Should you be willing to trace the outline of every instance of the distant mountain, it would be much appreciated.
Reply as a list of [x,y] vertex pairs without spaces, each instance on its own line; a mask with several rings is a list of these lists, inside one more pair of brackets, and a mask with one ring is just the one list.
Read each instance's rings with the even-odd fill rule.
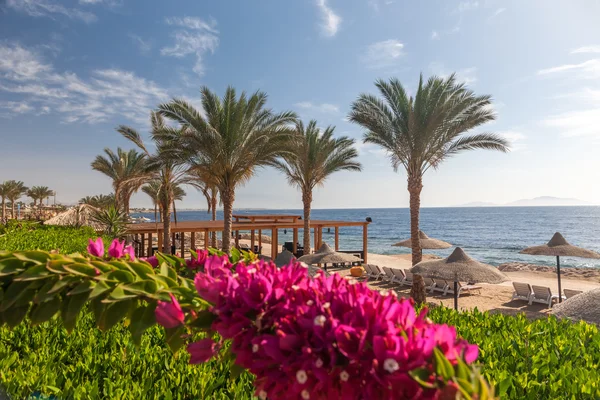
[[556,206],[578,206],[591,205],[591,203],[572,198],[561,198],[549,196],[542,196],[531,199],[522,199],[511,202],[510,203],[500,204],[488,202],[472,202],[455,206],[458,207],[527,207]]

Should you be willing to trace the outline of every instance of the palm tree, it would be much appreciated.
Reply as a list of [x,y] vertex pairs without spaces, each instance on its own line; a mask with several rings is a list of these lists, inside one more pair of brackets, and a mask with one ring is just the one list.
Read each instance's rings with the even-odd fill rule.
[[[425,84],[421,75],[415,97],[409,96],[398,79],[392,79],[388,82],[379,79],[375,84],[384,99],[368,94],[361,94],[351,107],[349,120],[365,128],[364,142],[375,144],[386,150],[395,171],[403,166],[407,173],[410,204],[412,257],[413,266],[422,260],[422,251],[419,239],[419,214],[423,175],[430,167],[436,169],[445,159],[467,150],[480,149],[496,150],[504,152],[509,151],[508,142],[495,134],[483,133],[466,136],[461,135],[496,118],[491,108],[491,97],[487,95],[477,96],[462,83],[457,83],[454,74],[445,79],[433,75]],[[425,289],[422,277],[417,276],[410,294],[418,302],[425,302]]]
[[12,180],[5,182],[9,187],[7,198],[11,201],[11,218],[15,219],[15,209],[16,201],[21,197],[27,193],[28,189],[22,181],[17,181]]
[[54,192],[52,190],[45,186],[33,186],[32,188],[27,191],[27,196],[33,199],[34,201],[34,207],[36,206],[38,199],[41,205],[43,205],[43,199],[45,199],[53,195]]
[[163,252],[170,252],[171,246],[171,211],[175,212],[175,222],[176,216],[175,201],[182,199],[185,194],[181,186],[185,184],[196,185],[188,174],[187,166],[183,160],[172,157],[171,151],[175,147],[173,143],[183,134],[183,130],[177,130],[165,125],[162,115],[151,111],[151,136],[156,146],[156,151],[153,155],[148,151],[139,133],[133,128],[126,126],[120,126],[117,130],[126,138],[130,140],[143,151],[148,160],[146,164],[146,174],[150,179],[151,185],[143,192],[150,193],[157,203],[161,213],[161,219],[163,223]]
[[354,147],[354,140],[347,137],[333,138],[334,127],[327,127],[322,133],[318,127],[316,120],[311,120],[306,128],[300,120],[296,125],[296,135],[291,145],[292,153],[285,155],[281,161],[276,162],[276,167],[286,175],[290,184],[297,187],[301,190],[304,209],[304,217],[303,242],[304,250],[307,254],[310,250],[310,218],[313,190],[317,185],[322,186],[327,178],[332,174],[339,171],[361,171],[361,165],[355,158],[359,155]]
[[159,106],[159,110],[162,115],[181,124],[185,132],[178,141],[177,149],[180,157],[189,161],[192,168],[203,176],[211,176],[211,181],[206,183],[218,188],[224,211],[223,251],[229,252],[232,229],[232,215],[236,188],[248,181],[259,167],[273,165],[277,158],[287,153],[287,145],[293,133],[290,124],[295,123],[297,118],[295,113],[289,111],[280,113],[275,113],[265,107],[267,96],[264,92],[256,92],[248,97],[244,91],[238,98],[234,87],[228,87],[222,99],[205,86],[200,90],[204,115],[184,100],[174,99],[170,102]]
[[117,207],[122,208],[128,215],[129,211],[129,202],[131,197],[141,186],[148,178],[146,154],[140,153],[133,149],[128,151],[118,148],[116,154],[111,150],[105,147],[104,151],[107,156],[98,155],[91,165],[92,169],[99,171],[112,179],[112,183],[115,195],[115,200]]
[[10,192],[11,185],[10,182],[12,181],[4,181],[0,186],[0,196],[2,204],[2,220],[5,220],[6,216],[6,199],[8,199]]
[[142,185],[141,191],[146,194],[151,198],[154,208],[154,220],[160,222],[160,215],[162,215],[162,210],[158,208],[161,206],[160,197],[160,188],[161,186],[159,180],[152,180],[143,186]]
[[102,194],[93,196],[86,196],[80,199],[79,202],[81,204],[87,204],[100,209],[106,209],[110,207],[115,205],[115,197],[113,193],[106,195]]

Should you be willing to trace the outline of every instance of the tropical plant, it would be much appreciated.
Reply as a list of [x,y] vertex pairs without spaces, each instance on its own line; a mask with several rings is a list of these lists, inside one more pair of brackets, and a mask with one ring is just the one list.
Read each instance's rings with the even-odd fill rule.
[[115,197],[113,193],[107,195],[102,194],[91,196],[86,196],[80,199],[79,202],[81,204],[87,204],[92,206],[96,208],[105,209],[112,205],[115,206]]
[[117,207],[122,209],[127,214],[129,214],[129,202],[132,194],[140,188],[148,178],[148,172],[146,154],[140,153],[133,149],[128,151],[118,148],[116,154],[111,150],[105,147],[104,151],[106,156],[98,155],[91,165],[92,169],[96,170],[106,175],[111,179],[115,197],[115,202]]
[[322,133],[314,119],[305,127],[301,121],[296,122],[296,134],[290,144],[291,152],[283,156],[282,160],[276,162],[275,166],[285,174],[290,184],[301,190],[304,214],[303,245],[306,253],[310,252],[310,219],[313,191],[316,186],[322,186],[327,178],[332,174],[339,171],[361,171],[361,165],[355,158],[359,155],[354,147],[354,140],[344,136],[339,138],[333,138],[334,127],[329,126]]
[[[466,136],[461,135],[495,118],[489,95],[477,96],[462,83],[458,83],[453,74],[446,79],[434,76],[425,83],[421,74],[415,97],[409,96],[399,80],[394,78],[389,81],[378,80],[375,84],[384,99],[368,94],[361,94],[351,107],[348,119],[367,130],[364,137],[364,142],[381,146],[387,153],[396,172],[401,166],[407,171],[410,206],[412,256],[413,265],[421,261],[422,251],[419,239],[419,222],[420,196],[423,186],[423,176],[429,168],[437,169],[445,159],[467,150],[480,149],[496,150],[504,152],[508,151],[508,142],[497,135],[489,133],[483,133]],[[425,302],[425,289],[422,277],[416,276],[410,295],[418,302]]]
[[40,205],[43,205],[43,200],[53,195],[53,191],[47,187],[43,186],[34,186],[27,191],[27,196],[33,199],[34,203],[34,208],[36,205],[38,200]]
[[0,186],[0,195],[2,206],[2,220],[6,220],[6,200],[8,199],[10,192],[10,182],[12,181],[4,181]]
[[8,185],[8,192],[7,197],[11,203],[11,218],[16,218],[15,207],[18,199],[27,193],[28,189],[22,181],[11,180],[4,183]]
[[273,165],[276,159],[288,152],[288,144],[293,132],[290,126],[297,118],[294,112],[275,113],[265,107],[267,98],[266,94],[258,91],[248,97],[244,91],[238,98],[234,87],[228,87],[222,99],[205,86],[201,90],[203,113],[199,112],[189,103],[180,99],[174,99],[170,102],[159,106],[159,112],[166,117],[180,123],[185,132],[177,141],[176,152],[179,158],[187,160],[191,164],[191,169],[204,176],[210,177],[210,181],[205,182],[208,187],[213,186],[218,188],[224,211],[223,251],[230,251],[232,228],[232,215],[236,188],[248,181],[259,167]]
[[112,238],[119,238],[125,235],[127,231],[128,215],[122,210],[112,205],[104,209],[100,209],[94,212],[92,219],[100,224],[104,225],[104,234]]

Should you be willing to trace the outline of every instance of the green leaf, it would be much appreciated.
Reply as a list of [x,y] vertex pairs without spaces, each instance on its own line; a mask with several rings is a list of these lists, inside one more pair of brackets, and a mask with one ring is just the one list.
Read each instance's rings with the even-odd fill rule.
[[123,270],[116,270],[97,277],[97,280],[105,280],[122,283],[129,283],[135,281],[135,277],[131,272]]
[[13,307],[9,309],[2,312],[2,319],[9,327],[13,328],[22,322],[26,315],[29,309],[29,305],[25,305],[18,307]]
[[154,272],[151,266],[147,265],[146,263],[136,262],[129,262],[127,265],[130,271],[136,275],[141,279],[144,280],[148,279],[149,274],[150,275],[154,275]]
[[434,348],[435,371],[437,375],[442,376],[444,380],[448,380],[454,376],[454,370],[451,363],[446,358],[443,354],[438,348]]
[[189,323],[189,326],[199,329],[204,330],[208,330],[211,326],[214,321],[217,317],[216,315],[211,312],[207,310],[203,310],[197,313],[197,317]]
[[104,331],[106,331],[113,327],[116,324],[126,317],[130,310],[130,307],[135,304],[136,300],[132,299],[128,299],[118,303],[114,303],[109,305],[104,311],[100,319],[99,328]]
[[95,268],[89,265],[81,263],[72,263],[74,264],[63,265],[65,270],[74,274],[77,275],[89,277],[96,277],[98,274]]
[[241,254],[239,250],[237,248],[233,247],[231,250],[231,253],[230,260],[232,264],[236,264],[240,259],[241,258]]
[[422,386],[422,387],[431,389],[436,387],[435,386],[435,385],[429,382],[428,382],[430,378],[431,374],[429,370],[425,368],[419,368],[408,372],[410,376]]
[[71,296],[67,296],[62,305],[61,310],[61,317],[63,321],[63,324],[69,333],[74,329],[77,319],[79,313],[89,298],[90,292],[83,292],[85,293],[76,294]]
[[46,293],[50,294],[54,294],[57,293],[61,291],[70,285],[73,285],[81,281],[81,277],[77,276],[76,277],[68,276],[63,276],[57,281],[56,281],[52,288]]
[[121,285],[118,286],[116,286],[110,294],[103,302],[107,303],[112,302],[118,302],[138,297],[134,294],[126,294],[123,289]]
[[37,264],[43,264],[45,265],[50,258],[50,256],[47,252],[34,250],[32,251],[27,251],[19,253],[15,253],[15,257],[23,261],[29,261],[34,262]]
[[145,280],[143,281],[139,281],[129,284],[121,286],[125,293],[126,292],[141,295],[148,295],[156,293],[158,290],[158,286],[156,282],[152,280]]
[[230,366],[230,379],[234,380],[238,378],[245,370],[244,368],[235,363],[232,363]]
[[27,268],[27,265],[22,261],[16,258],[10,258],[6,259],[0,259],[0,278],[6,276],[19,273]]
[[92,291],[96,284],[92,281],[86,280],[82,282],[69,292],[68,291],[68,295],[73,295],[87,292]]
[[3,312],[7,310],[14,304],[23,296],[25,295],[27,291],[26,289],[30,286],[31,282],[24,281],[26,282],[14,282],[9,285],[4,295],[2,303],[0,305],[0,312]]
[[98,281],[94,287],[90,295],[90,299],[93,299],[107,292],[108,291],[113,289],[113,286],[109,285],[106,281]]
[[169,329],[165,328],[166,341],[170,348],[172,352],[176,353],[183,345],[184,343],[182,336],[184,332],[184,325],[178,327]]
[[131,331],[133,341],[136,346],[140,346],[142,336],[145,331],[156,323],[155,313],[155,309],[157,304],[156,302],[152,302],[147,305],[137,308],[132,315],[131,319],[131,323],[129,327],[130,333]]
[[13,279],[13,281],[29,281],[47,278],[51,273],[46,267],[46,265],[35,265],[37,266],[30,267],[20,274]]
[[35,325],[40,324],[49,320],[59,311],[61,305],[61,301],[59,297],[54,297],[49,301],[43,302],[35,306],[32,310],[30,316],[31,322]]

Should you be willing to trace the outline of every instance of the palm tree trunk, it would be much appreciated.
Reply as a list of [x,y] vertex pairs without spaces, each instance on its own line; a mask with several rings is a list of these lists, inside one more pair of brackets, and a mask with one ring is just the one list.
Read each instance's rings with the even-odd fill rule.
[[[216,221],[217,217],[217,192],[215,188],[211,188],[211,208],[212,214],[211,219],[212,221]],[[214,230],[211,234],[211,247],[216,248],[217,248],[217,234]]]
[[[419,224],[420,202],[420,195],[423,187],[422,182],[422,176],[409,176],[408,181],[408,189],[410,196],[410,211],[411,231],[412,265],[414,266],[422,260],[422,251],[419,236]],[[426,301],[426,292],[423,278],[419,275],[414,275],[413,282],[410,295],[418,305]]]
[[2,219],[4,220],[6,217],[6,205],[5,198],[2,198]]
[[170,208],[169,204],[165,205],[167,206],[163,205],[161,212],[162,213],[163,231],[163,247],[162,252],[166,254],[171,254],[171,245],[170,241],[171,237],[171,215]]
[[224,228],[222,242],[222,249],[225,253],[229,253],[231,248],[232,221],[233,204],[235,199],[235,191],[231,188],[227,187],[221,189],[220,193],[223,204],[224,218]]
[[13,219],[17,218],[15,216],[15,200],[11,200],[11,218]]
[[304,220],[303,237],[303,242],[304,254],[310,254],[310,243],[311,239],[310,234],[310,218],[312,198],[312,192],[307,190],[303,191],[303,195],[302,195],[304,215],[303,216]]

